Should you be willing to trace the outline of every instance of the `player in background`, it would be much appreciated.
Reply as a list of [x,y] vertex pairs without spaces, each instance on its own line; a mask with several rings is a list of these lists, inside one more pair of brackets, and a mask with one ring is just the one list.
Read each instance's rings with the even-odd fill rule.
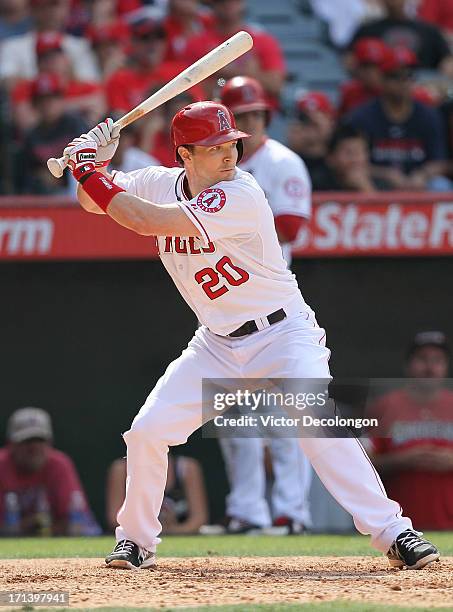
[[[140,235],[157,236],[160,257],[179,291],[202,324],[180,356],[168,366],[123,437],[127,446],[127,474],[125,502],[118,514],[117,544],[105,563],[110,567],[133,569],[153,566],[161,528],[158,518],[166,484],[168,447],[183,444],[191,433],[216,416],[214,405],[209,403],[203,412],[202,379],[255,379],[260,389],[263,380],[276,379],[287,385],[301,379],[331,379],[324,330],[318,326],[313,310],[305,303],[294,276],[286,266],[277,237],[272,213],[262,189],[251,175],[235,167],[242,154],[242,139],[249,136],[236,128],[234,117],[227,107],[213,102],[200,102],[181,108],[172,121],[172,134],[175,156],[182,168],[150,167],[128,173],[107,174],[106,168],[118,144],[119,132],[110,119],[70,143],[64,151],[74,176],[79,183],[78,200],[87,211],[107,215],[119,224]],[[309,437],[300,437],[301,446],[326,487],[352,515],[358,531],[370,535],[373,546],[386,554],[392,566],[419,569],[440,558],[437,548],[415,531],[409,518],[403,516],[399,504],[389,499],[360,442],[354,437]],[[118,324],[123,330],[131,313],[118,312]],[[325,404],[330,419],[334,413],[329,401]]]
[[[308,497],[312,474],[310,463],[303,453],[297,439],[274,437],[266,440],[258,437],[220,437],[219,441],[223,453],[231,489],[226,501],[226,514],[230,519],[226,530],[231,533],[253,532],[257,528],[266,528],[273,524],[277,532],[298,534],[311,525]],[[238,76],[226,82],[221,91],[221,102],[233,112],[238,128],[251,136],[244,140],[244,155],[239,165],[241,169],[253,175],[264,192],[271,208],[279,241],[282,247],[284,257],[289,267],[291,263],[291,244],[311,214],[311,184],[307,169],[301,158],[285,146],[267,136],[266,129],[270,120],[270,108],[261,84],[254,78]],[[266,479],[264,453],[266,444],[270,450],[274,479],[271,495],[271,510],[266,499]]]

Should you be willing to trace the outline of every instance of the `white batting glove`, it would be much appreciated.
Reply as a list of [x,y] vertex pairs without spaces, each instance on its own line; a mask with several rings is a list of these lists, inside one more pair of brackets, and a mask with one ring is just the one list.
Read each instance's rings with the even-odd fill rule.
[[117,148],[119,141],[120,131],[119,127],[114,127],[113,119],[107,118],[106,120],[100,123],[86,134],[82,135],[81,138],[85,137],[88,140],[94,140],[98,146],[96,161],[96,166],[107,166],[113,157]]

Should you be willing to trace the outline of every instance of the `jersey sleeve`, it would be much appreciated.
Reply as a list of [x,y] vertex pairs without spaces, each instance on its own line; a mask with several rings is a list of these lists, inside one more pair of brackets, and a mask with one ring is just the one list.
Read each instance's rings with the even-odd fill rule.
[[295,156],[290,158],[281,160],[274,168],[274,188],[271,193],[267,193],[267,197],[275,218],[282,215],[290,215],[308,218],[311,216],[311,194],[312,190],[311,185],[311,180],[304,162],[299,158]]
[[202,236],[206,242],[212,242],[219,239],[236,236],[257,233],[259,222],[259,193],[258,188],[243,184],[234,185],[233,182],[220,182],[214,187],[206,189],[190,201],[180,203],[181,208],[201,232]]
[[158,198],[157,189],[157,180],[159,176],[159,166],[151,166],[144,168],[125,173],[120,171],[112,171],[113,182],[130,193],[141,198],[155,202]]

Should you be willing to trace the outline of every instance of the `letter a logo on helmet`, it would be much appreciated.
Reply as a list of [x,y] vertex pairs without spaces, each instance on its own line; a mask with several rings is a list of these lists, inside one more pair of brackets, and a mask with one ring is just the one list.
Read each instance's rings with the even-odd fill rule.
[[227,118],[225,113],[223,110],[219,109],[217,112],[218,117],[219,121],[219,131],[231,129],[231,125]]

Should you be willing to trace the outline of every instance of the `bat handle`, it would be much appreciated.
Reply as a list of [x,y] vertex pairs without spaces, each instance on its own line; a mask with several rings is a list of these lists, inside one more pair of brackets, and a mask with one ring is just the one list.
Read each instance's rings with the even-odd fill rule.
[[62,157],[60,158],[50,158],[47,162],[47,166],[52,175],[57,178],[62,178],[65,167],[66,169],[68,158],[66,157]]

